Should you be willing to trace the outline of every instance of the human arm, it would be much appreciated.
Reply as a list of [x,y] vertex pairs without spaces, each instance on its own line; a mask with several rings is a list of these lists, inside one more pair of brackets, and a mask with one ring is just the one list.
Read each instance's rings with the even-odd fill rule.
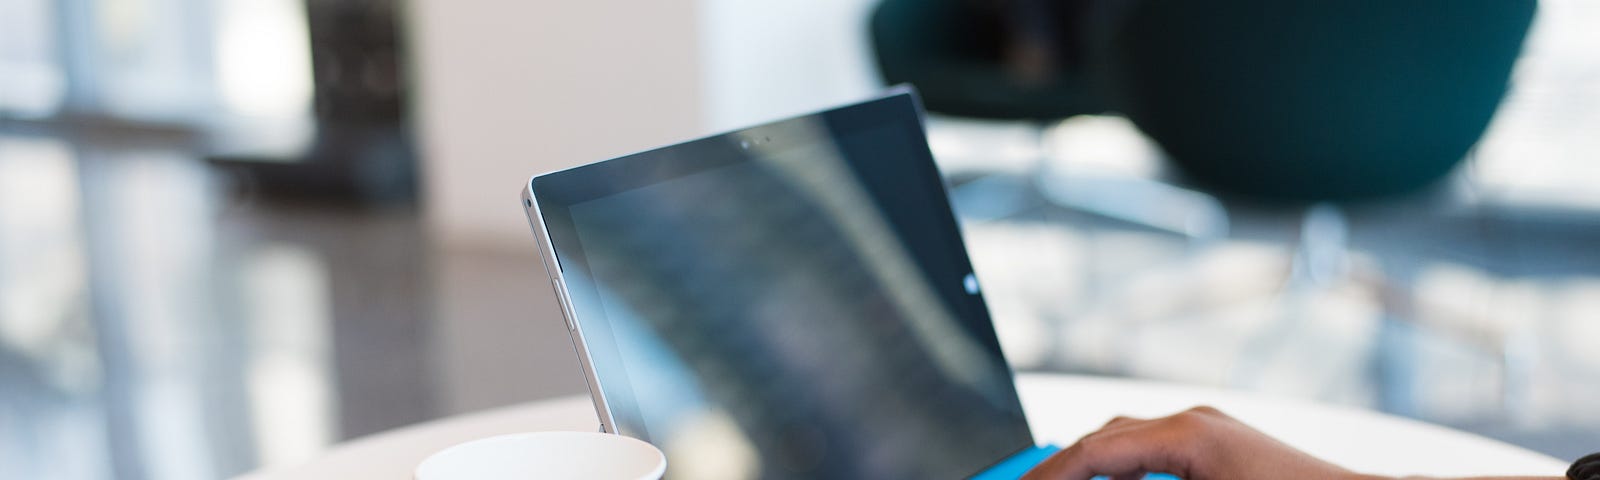
[[[1276,440],[1212,408],[1198,407],[1166,418],[1147,420],[1119,417],[1043,462],[1025,476],[1023,480],[1087,480],[1097,475],[1107,475],[1117,480],[1138,479],[1146,472],[1170,473],[1187,480],[1273,480],[1287,478],[1318,480],[1396,480],[1389,477],[1360,474],[1314,457]],[[1475,480],[1560,480],[1560,477],[1484,477]],[[1403,480],[1426,480],[1426,477],[1407,477]]]

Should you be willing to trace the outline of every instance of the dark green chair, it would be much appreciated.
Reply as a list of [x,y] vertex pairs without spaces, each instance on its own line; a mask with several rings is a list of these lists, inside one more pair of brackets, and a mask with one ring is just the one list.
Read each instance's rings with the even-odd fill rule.
[[1082,113],[1120,111],[1160,144],[1187,178],[1212,189],[1270,199],[1301,201],[1345,200],[1413,192],[1437,181],[1458,165],[1483,133],[1504,94],[1535,9],[1536,0],[1059,0],[1046,19],[1059,35],[1064,68],[1045,83],[1016,78],[1003,60],[1007,29],[1017,27],[997,5],[1039,0],[884,0],[871,19],[871,31],[881,73],[889,83],[910,82],[919,88],[929,111],[967,117],[1051,121]]
[[1506,92],[1510,75],[1536,8],[1533,0],[1133,0],[1108,41],[1104,75],[1113,104],[1167,151],[1175,164],[1194,180],[1217,189],[1261,197],[1297,200],[1340,200],[1400,194],[1422,189],[1449,174],[1480,138]]
[[[931,112],[973,118],[1051,122],[1077,114],[1103,112],[1106,106],[1090,90],[1077,60],[1082,54],[1065,45],[1059,45],[1058,70],[1042,81],[1018,77],[1006,64],[1005,53],[1009,25],[1004,11],[981,0],[886,0],[878,5],[871,18],[870,31],[879,71],[887,84],[911,83],[917,87],[926,108]],[[1051,24],[1067,45],[1075,44],[1076,29],[1067,18],[1039,19]],[[1068,11],[1052,8],[1053,15],[1066,16]]]

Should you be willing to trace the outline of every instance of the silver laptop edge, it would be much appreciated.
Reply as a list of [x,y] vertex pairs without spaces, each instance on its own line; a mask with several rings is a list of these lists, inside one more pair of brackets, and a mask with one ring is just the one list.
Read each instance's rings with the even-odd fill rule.
[[618,433],[616,425],[602,389],[598,388],[598,377],[583,337],[583,333],[574,315],[575,307],[567,294],[558,261],[532,189],[532,177],[523,186],[522,203],[536,239],[541,258],[558,302],[567,329],[579,361],[587,387],[600,423],[600,431],[608,433]]

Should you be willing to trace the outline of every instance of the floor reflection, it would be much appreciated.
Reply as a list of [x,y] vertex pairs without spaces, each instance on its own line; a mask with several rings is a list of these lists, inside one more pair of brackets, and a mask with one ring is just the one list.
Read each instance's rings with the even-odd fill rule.
[[105,478],[112,470],[106,462],[56,462],[65,452],[80,452],[92,458],[108,458],[104,413],[97,398],[102,373],[97,359],[95,329],[90,325],[86,295],[88,277],[80,219],[78,171],[71,150],[65,143],[46,138],[0,137],[0,387],[0,474],[9,478]]
[[212,479],[264,466],[301,463],[335,442],[436,417],[425,321],[430,318],[426,251],[413,210],[267,203],[233,193],[185,143],[97,136],[90,140],[35,133],[0,134],[0,427],[0,478],[115,478]]
[[246,327],[246,341],[252,354],[245,372],[254,442],[261,466],[291,465],[309,458],[335,440],[336,410],[330,339],[329,277],[326,262],[314,252],[290,244],[263,247],[252,252],[241,262],[239,274]]
[[[233,396],[236,387],[206,388],[205,380],[228,377],[241,361],[236,352],[223,351],[213,341],[226,326],[215,313],[218,289],[210,267],[216,243],[208,223],[213,205],[204,172],[176,153],[139,147],[115,152],[82,147],[84,223],[89,240],[87,253],[92,274],[89,293],[102,366],[106,372],[102,395],[112,417],[109,430],[115,453],[130,454],[119,459],[119,471],[136,463],[151,478],[196,479],[217,475],[215,462],[237,454],[210,440],[207,430],[212,420],[240,418]],[[192,454],[209,461],[197,462],[187,457]]]

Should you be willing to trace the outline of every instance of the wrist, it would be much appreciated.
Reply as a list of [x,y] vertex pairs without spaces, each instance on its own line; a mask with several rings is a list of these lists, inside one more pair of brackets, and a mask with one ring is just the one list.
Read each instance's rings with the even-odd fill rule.
[[1343,480],[1432,480],[1425,477],[1416,476],[1396,477],[1357,473],[1352,473],[1343,478]]

